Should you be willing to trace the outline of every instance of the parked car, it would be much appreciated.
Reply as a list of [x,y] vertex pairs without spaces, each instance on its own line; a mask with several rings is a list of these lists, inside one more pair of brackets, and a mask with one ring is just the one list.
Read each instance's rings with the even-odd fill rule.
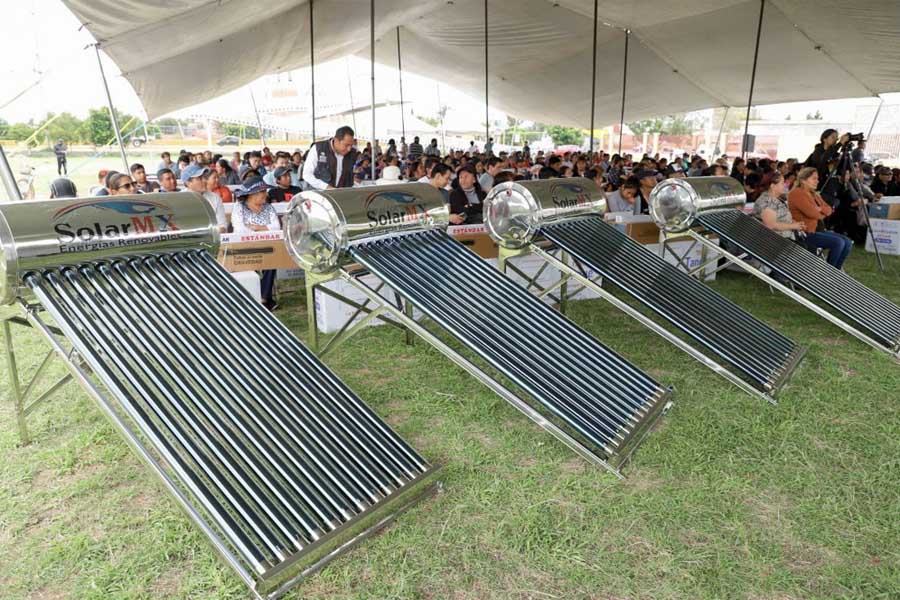
[[217,141],[217,145],[221,146],[232,145],[236,146],[240,144],[240,139],[236,136],[225,136]]

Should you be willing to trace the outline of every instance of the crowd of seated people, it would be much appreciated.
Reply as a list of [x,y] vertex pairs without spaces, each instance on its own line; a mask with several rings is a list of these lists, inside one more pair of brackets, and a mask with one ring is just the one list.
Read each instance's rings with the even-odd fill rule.
[[[648,213],[650,192],[662,179],[703,176],[731,176],[742,184],[749,202],[756,202],[755,214],[767,227],[814,250],[825,250],[830,263],[840,268],[854,243],[864,243],[866,234],[865,205],[884,196],[900,196],[900,170],[866,163],[862,151],[853,151],[853,168],[835,177],[835,150],[846,142],[832,130],[826,131],[815,151],[803,164],[796,159],[715,158],[686,153],[671,156],[573,152],[533,152],[526,143],[520,151],[494,153],[490,142],[481,149],[472,141],[466,149],[451,149],[442,154],[435,138],[424,147],[418,136],[408,145],[405,138],[390,139],[384,148],[377,140],[358,149],[352,128],[342,127],[328,147],[340,171],[331,182],[320,179],[330,174],[321,151],[330,141],[317,142],[306,152],[272,151],[268,148],[225,156],[208,151],[193,153],[182,150],[174,161],[170,152],[162,152],[155,177],[148,177],[144,165],[135,163],[127,174],[102,169],[98,174],[98,185],[90,189],[91,196],[130,193],[168,193],[188,188],[203,196],[213,206],[220,230],[239,229],[225,220],[222,205],[237,201],[236,189],[258,179],[265,185],[265,202],[288,202],[304,189],[420,182],[443,188],[453,224],[481,223],[483,200],[493,186],[506,181],[568,177],[587,177],[607,192],[609,212]],[[55,182],[55,194],[72,191]],[[311,163],[308,155],[315,150]]]

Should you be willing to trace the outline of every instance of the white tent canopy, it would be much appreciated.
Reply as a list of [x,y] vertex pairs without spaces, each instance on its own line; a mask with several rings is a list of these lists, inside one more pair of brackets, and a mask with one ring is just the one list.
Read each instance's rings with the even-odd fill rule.
[[[264,75],[310,65],[308,0],[63,0],[100,43],[135,89],[151,118],[224,94]],[[720,106],[741,106],[747,103],[760,0],[696,0],[629,2],[599,0],[596,123],[619,122],[626,27],[630,32],[626,116],[629,121],[655,115]],[[869,0],[766,0],[753,104],[864,96],[900,91],[900,3]],[[593,0],[489,0],[489,105],[525,119],[584,127],[590,123]],[[396,67],[397,53],[396,28],[400,27],[403,70],[438,79],[476,98],[484,95],[484,0],[376,0],[376,61]],[[369,57],[369,2],[365,0],[314,0],[316,64],[351,54]]]

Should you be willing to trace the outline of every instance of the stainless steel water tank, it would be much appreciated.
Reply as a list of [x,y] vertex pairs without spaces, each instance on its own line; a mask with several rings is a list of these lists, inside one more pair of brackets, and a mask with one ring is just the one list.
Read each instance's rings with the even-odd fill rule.
[[303,192],[292,200],[284,220],[285,241],[292,256],[303,269],[315,273],[326,273],[337,268],[344,259],[344,254],[351,243],[384,235],[422,229],[445,228],[449,225],[449,213],[441,191],[428,184],[415,183]]
[[668,232],[680,232],[689,228],[698,214],[710,210],[737,207],[742,207],[746,200],[746,194],[741,183],[730,177],[694,177],[686,178],[667,179],[657,184],[651,192],[649,200],[651,215],[658,226]]
[[583,178],[558,179],[506,182],[496,185],[487,196],[484,205],[484,221],[486,229],[493,239],[506,248],[520,248],[529,243],[543,225],[557,220],[589,214],[602,214],[606,209],[606,199],[602,189],[590,180]]
[[207,201],[197,194],[186,192],[34,201],[0,204],[0,304],[13,303],[24,275],[29,272],[60,266],[81,264],[85,262],[203,247],[214,254],[218,251],[219,237],[214,211]]

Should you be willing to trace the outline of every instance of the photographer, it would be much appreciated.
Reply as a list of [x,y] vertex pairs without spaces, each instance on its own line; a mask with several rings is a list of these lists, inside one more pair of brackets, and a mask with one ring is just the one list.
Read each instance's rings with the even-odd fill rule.
[[816,145],[813,151],[806,160],[804,166],[814,168],[818,171],[819,186],[820,191],[828,179],[829,171],[829,163],[836,161],[839,157],[839,153],[844,146],[850,141],[850,134],[846,133],[841,136],[839,141],[837,130],[829,128],[824,131],[820,137],[820,143]]

